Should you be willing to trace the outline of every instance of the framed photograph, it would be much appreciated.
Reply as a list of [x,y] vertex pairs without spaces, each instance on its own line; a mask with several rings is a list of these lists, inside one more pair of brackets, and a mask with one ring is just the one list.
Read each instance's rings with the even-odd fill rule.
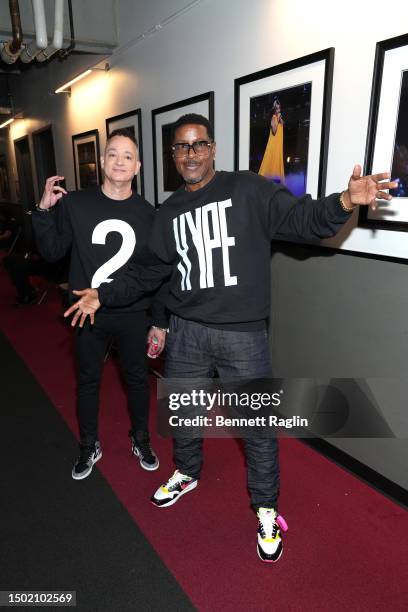
[[116,129],[124,128],[130,131],[133,135],[138,143],[139,157],[141,164],[140,170],[137,176],[133,179],[132,186],[135,191],[141,196],[144,197],[144,174],[143,155],[142,132],[141,108],[126,113],[114,116],[106,119],[106,135],[107,137]]
[[196,113],[205,116],[213,125],[214,121],[214,92],[208,92],[203,94],[155,109],[152,112],[153,145],[155,192],[155,205],[159,206],[176,190],[183,184],[183,180],[176,170],[173,160],[171,148],[172,142],[171,143],[172,126],[175,121],[181,116],[188,113]]
[[100,154],[99,141],[99,135],[98,130],[90,130],[90,131],[74,135],[72,137],[76,189],[79,190],[90,188],[100,184],[101,180]]
[[359,207],[359,226],[395,230],[408,230],[408,34],[377,43],[374,68],[364,168],[366,175],[389,170],[393,180],[399,179],[399,188],[389,191],[394,199],[390,202],[379,202],[375,212],[368,207]]
[[325,190],[334,58],[334,49],[331,48],[235,79],[235,140],[234,165],[236,170],[249,170],[264,176],[269,180],[283,184],[298,197],[308,192],[314,197],[324,196]]

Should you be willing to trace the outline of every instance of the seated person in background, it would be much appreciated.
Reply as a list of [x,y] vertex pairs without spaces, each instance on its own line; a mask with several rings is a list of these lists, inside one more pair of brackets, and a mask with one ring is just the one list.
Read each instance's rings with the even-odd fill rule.
[[0,214],[0,248],[8,248],[10,244],[10,240],[12,237],[12,233],[8,225],[7,219],[5,215],[1,213]]
[[45,262],[37,253],[13,253],[4,258],[4,265],[17,292],[16,305],[28,305],[37,304],[39,297],[38,292],[33,286],[30,281],[30,276],[38,276],[43,277],[52,282],[57,283],[61,283],[67,279],[67,259],[62,260],[62,262],[54,263]]

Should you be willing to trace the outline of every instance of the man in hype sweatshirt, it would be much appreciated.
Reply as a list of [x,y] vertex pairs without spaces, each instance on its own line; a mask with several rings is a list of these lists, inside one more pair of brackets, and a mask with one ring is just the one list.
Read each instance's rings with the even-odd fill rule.
[[[94,320],[96,310],[101,306],[120,304],[156,286],[170,273],[169,290],[165,304],[171,313],[169,335],[167,341],[166,376],[177,378],[211,377],[216,371],[220,377],[261,378],[270,376],[271,368],[266,327],[270,304],[270,242],[276,234],[309,239],[334,236],[359,204],[375,206],[376,198],[389,200],[391,196],[383,191],[397,186],[387,181],[388,173],[362,177],[360,166],[355,167],[346,191],[315,200],[307,195],[298,199],[285,188],[250,172],[216,172],[213,165],[216,148],[212,126],[204,116],[190,114],[182,117],[174,124],[173,149],[174,162],[185,183],[162,205],[156,217],[149,245],[159,262],[149,267],[131,266],[115,286],[102,284],[98,290],[86,289],[77,292],[81,299],[67,311],[66,315],[75,312],[73,322],[83,324],[87,316]],[[278,447],[276,437],[253,437],[245,439],[249,489],[252,506],[258,517],[257,552],[262,561],[276,562],[282,554],[281,528],[285,525],[277,510],[279,486]],[[152,503],[161,508],[169,506],[197,487],[202,461],[202,438],[174,439],[175,473],[153,494]]]

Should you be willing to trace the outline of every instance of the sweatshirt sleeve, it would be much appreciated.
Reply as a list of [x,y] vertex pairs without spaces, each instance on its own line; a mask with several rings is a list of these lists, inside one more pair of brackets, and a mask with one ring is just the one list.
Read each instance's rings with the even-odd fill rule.
[[351,216],[351,213],[344,211],[341,206],[338,192],[326,197],[314,199],[309,195],[305,195],[299,198],[295,197],[289,190],[282,186],[277,186],[262,179],[261,191],[259,195],[262,199],[270,239],[281,236],[307,239],[326,238],[334,236]]
[[103,306],[114,307],[127,305],[141,298],[147,293],[151,293],[157,290],[169,277],[172,271],[172,266],[164,263],[159,260],[155,254],[150,251],[143,258],[139,258],[137,261],[130,261],[126,271],[113,283],[102,283],[98,289],[99,300]]
[[169,324],[169,313],[166,306],[166,299],[169,292],[169,281],[163,283],[153,298],[151,306],[152,324],[163,329],[167,329]]
[[[100,285],[98,292],[100,303],[106,306],[119,306],[126,305],[141,298],[144,294],[156,292],[170,277],[174,268],[173,263],[168,255],[164,245],[165,241],[165,221],[159,211],[156,215],[153,225],[148,248],[137,260],[131,260],[124,274],[110,284],[104,283]],[[152,309],[153,316],[163,317],[162,305],[169,287],[163,287],[155,298],[157,303]],[[167,327],[167,325],[157,325],[161,327]]]
[[51,212],[43,212],[33,211],[32,216],[32,220],[37,247],[40,254],[46,261],[55,262],[63,258],[68,251],[72,244],[72,226],[69,218],[67,198],[63,198],[55,207]]

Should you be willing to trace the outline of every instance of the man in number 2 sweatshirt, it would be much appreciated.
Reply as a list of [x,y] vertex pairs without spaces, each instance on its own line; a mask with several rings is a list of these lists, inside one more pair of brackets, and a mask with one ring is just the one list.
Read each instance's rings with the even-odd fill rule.
[[[33,215],[33,224],[40,254],[48,261],[58,261],[71,249],[69,280],[70,289],[84,285],[98,288],[103,282],[114,286],[126,269],[131,258],[135,262],[144,257],[156,210],[132,189],[132,181],[140,167],[137,144],[133,134],[126,130],[115,130],[108,138],[104,154],[101,160],[104,172],[104,184],[94,189],[67,193],[58,183],[63,177],[57,176],[48,178],[43,196]],[[145,294],[115,306],[107,306],[102,308],[96,324],[75,331],[75,349],[78,365],[77,410],[80,434],[80,452],[72,470],[72,477],[77,480],[84,479],[91,473],[94,463],[103,457],[98,432],[99,390],[105,355],[111,337],[115,341],[128,391],[128,402],[132,429],[130,433],[132,453],[137,457],[143,469],[151,471],[159,468],[159,460],[150,445],[148,418],[149,414],[149,391],[146,346],[150,316],[148,312],[152,298]],[[148,333],[156,342],[156,356],[164,345],[167,323],[165,309],[157,299],[152,306],[154,328]]]

